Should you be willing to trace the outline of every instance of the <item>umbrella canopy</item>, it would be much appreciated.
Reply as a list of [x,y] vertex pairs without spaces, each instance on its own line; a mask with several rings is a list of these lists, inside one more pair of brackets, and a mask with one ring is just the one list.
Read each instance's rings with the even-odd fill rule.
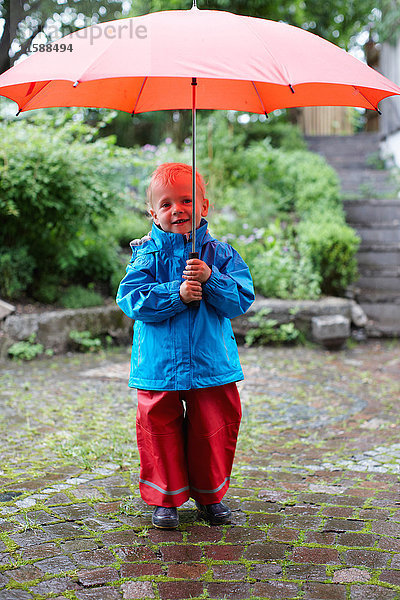
[[192,108],[192,77],[197,79],[196,108],[242,110],[258,113],[267,113],[279,108],[319,105],[342,105],[377,109],[379,101],[388,96],[400,93],[399,87],[343,50],[315,35],[287,24],[219,11],[200,10],[194,6],[191,10],[166,11],[99,24],[77,31],[51,44],[38,46],[38,51],[0,76],[0,94],[17,102],[20,111],[53,106],[79,106],[112,108],[134,113],[156,110]]
[[233,109],[265,114],[278,108],[323,105],[355,106],[378,110],[378,102],[389,95],[400,94],[400,88],[390,81],[341,49],[317,36],[287,24],[220,11],[198,10],[195,1],[191,10],[166,11],[99,24],[79,30],[51,44],[37,45],[35,53],[0,76],[0,94],[17,102],[20,111],[57,106],[81,106],[117,109],[135,114],[147,111],[171,109],[192,109],[193,145],[193,182],[192,250],[194,256],[196,191],[195,178],[196,155],[195,144],[195,109]]

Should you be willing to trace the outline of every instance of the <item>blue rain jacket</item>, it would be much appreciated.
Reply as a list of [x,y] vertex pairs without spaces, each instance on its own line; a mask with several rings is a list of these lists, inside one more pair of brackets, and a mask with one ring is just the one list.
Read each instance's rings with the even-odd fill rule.
[[218,241],[209,234],[207,221],[203,219],[196,233],[196,249],[201,259],[213,270],[210,278],[203,286],[203,298],[198,309],[188,307],[181,299],[179,293],[183,272],[191,250],[191,242],[184,235],[165,232],[153,223],[151,238],[138,245],[132,245],[132,257],[118,291],[116,301],[125,314],[135,320],[129,387],[151,390],[181,390],[217,386],[243,379],[236,343],[231,326],[230,319],[246,312],[254,300],[254,289],[249,269],[238,253],[228,244]]

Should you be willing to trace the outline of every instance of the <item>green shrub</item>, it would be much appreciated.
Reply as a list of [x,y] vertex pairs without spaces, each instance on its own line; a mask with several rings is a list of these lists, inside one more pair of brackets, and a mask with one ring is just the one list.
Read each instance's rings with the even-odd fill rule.
[[74,343],[78,350],[82,352],[96,352],[100,351],[102,346],[100,338],[94,338],[90,331],[83,331],[71,330],[69,336],[69,337]]
[[[211,126],[200,134],[199,162],[210,182],[209,198],[221,211],[211,217],[211,228],[215,235],[232,244],[249,264],[257,292],[267,296],[286,298],[318,298],[321,293],[343,294],[347,286],[358,276],[355,256],[358,246],[358,239],[354,231],[345,224],[343,207],[340,195],[338,176],[322,157],[289,143],[285,150],[275,147],[268,138],[246,144],[246,133],[235,125],[226,127],[221,117],[213,115],[210,119]],[[280,223],[278,232],[273,230],[272,225],[278,216]],[[329,214],[329,224],[321,225],[321,217],[326,221]],[[285,125],[281,125],[283,140]],[[258,123],[254,128],[260,130]]]
[[[120,248],[129,249],[129,244],[133,239],[140,238],[147,233],[148,233],[152,226],[152,220],[141,214],[125,208],[126,209],[118,209],[118,212],[106,223],[106,231],[116,242]],[[143,200],[143,210],[145,210],[145,205]]]
[[347,287],[357,279],[358,273],[355,255],[360,243],[360,239],[354,230],[343,222],[338,222],[330,213],[325,213],[319,221],[305,221],[298,224],[299,243],[305,256],[309,257],[316,271],[321,275],[321,290],[324,294],[333,295],[340,295],[344,293]]
[[[92,256],[85,263],[84,259],[90,252],[91,246],[88,240],[95,240],[104,223],[119,204],[128,198],[125,187],[121,186],[121,170],[125,170],[131,155],[129,151],[115,148],[110,140],[103,139],[92,143],[84,143],[75,139],[61,130],[47,130],[42,126],[35,126],[25,122],[6,125],[0,124],[2,143],[0,151],[0,219],[2,223],[0,230],[0,247],[17,248],[22,247],[27,249],[35,266],[35,281],[50,272],[64,273],[77,271],[77,265],[86,269],[88,262],[97,263]],[[107,239],[105,246],[112,246]]]
[[[229,224],[219,222],[220,238],[235,247],[249,266],[257,292],[267,297],[276,297],[284,299],[317,299],[320,295],[320,275],[307,254],[301,254],[298,247],[293,227],[277,219],[265,227],[250,228],[248,224],[237,220]],[[228,226],[231,233],[222,235],[223,230],[227,231]]]
[[266,318],[271,311],[268,309],[263,309],[249,318],[249,322],[256,325],[256,327],[252,327],[247,333],[245,337],[246,344],[250,346],[256,343],[258,344],[281,343],[290,343],[302,341],[303,337],[300,331],[295,326],[293,322],[289,323],[285,323],[278,325],[278,321],[274,319],[270,319]]
[[97,292],[92,288],[85,288],[79,285],[71,285],[61,294],[59,302],[62,307],[70,309],[86,308],[89,307],[100,306],[104,303],[102,295]]
[[27,340],[22,341],[14,343],[8,350],[8,353],[12,358],[17,359],[29,361],[40,355],[44,352],[44,346],[41,344],[35,344],[36,334],[31,334]]
[[124,276],[126,271],[126,267],[131,257],[131,254],[125,253],[120,255],[118,265],[117,263],[113,273],[110,278],[110,285],[111,295],[115,298],[120,283]]
[[35,282],[35,285],[31,289],[31,294],[34,299],[45,304],[53,304],[58,300],[62,291],[62,282],[60,276],[55,273],[44,273],[42,272]]
[[0,296],[11,300],[19,298],[27,289],[33,280],[33,273],[36,263],[25,246],[14,248],[0,247]]
[[258,292],[267,297],[275,297],[285,299],[317,299],[320,295],[321,291],[320,284],[320,276],[316,271],[310,259],[307,255],[299,256],[293,247],[287,246],[281,247],[277,245],[260,254],[249,264],[253,278],[255,287]]

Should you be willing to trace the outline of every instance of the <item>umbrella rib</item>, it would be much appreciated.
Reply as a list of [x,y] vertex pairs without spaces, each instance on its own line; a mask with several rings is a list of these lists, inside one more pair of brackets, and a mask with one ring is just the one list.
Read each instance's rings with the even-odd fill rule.
[[259,100],[263,109],[264,113],[268,119],[268,114],[266,110],[265,106],[258,90],[256,86],[254,81],[252,81],[252,84],[255,90]]
[[[75,81],[73,85],[74,87],[78,87],[76,86],[81,83],[81,79],[88,71],[91,68],[100,60],[102,56],[106,54],[106,53],[116,41],[116,39],[113,39],[107,47],[102,50],[101,51],[96,57],[91,60],[90,64],[87,65],[81,73],[80,75]],[[79,32],[80,30],[77,31]]]
[[285,65],[281,64],[281,62],[275,57],[271,51],[267,46],[264,40],[258,33],[251,25],[250,21],[248,20],[254,17],[248,17],[246,21],[245,20],[245,25],[251,30],[252,34],[256,36],[262,44],[265,50],[270,56],[279,69],[282,76],[286,81],[287,85],[291,86],[289,74]]
[[21,111],[25,110],[28,105],[30,104],[33,99],[37,98],[40,94],[52,81],[50,80],[45,83],[45,84],[41,89],[30,98],[29,99],[24,105],[20,106],[19,105],[19,109],[16,115],[18,117],[21,112]]
[[371,101],[356,87],[354,86],[352,86],[354,90],[356,90],[371,106],[376,112],[381,115],[382,114],[378,107],[373,105]]
[[147,81],[148,77],[144,77],[140,90],[138,95],[136,101],[134,108],[131,114],[132,116],[132,118],[135,114],[137,106],[145,85]]

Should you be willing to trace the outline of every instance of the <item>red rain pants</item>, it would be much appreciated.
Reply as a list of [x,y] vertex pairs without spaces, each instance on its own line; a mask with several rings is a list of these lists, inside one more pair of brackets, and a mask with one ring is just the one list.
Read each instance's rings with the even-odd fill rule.
[[239,396],[235,382],[221,386],[194,389],[186,391],[158,391],[138,390],[138,405],[136,426],[141,465],[139,484],[142,498],[149,505],[169,507],[180,507],[190,496],[202,504],[219,503],[228,489],[241,417],[241,408]]

